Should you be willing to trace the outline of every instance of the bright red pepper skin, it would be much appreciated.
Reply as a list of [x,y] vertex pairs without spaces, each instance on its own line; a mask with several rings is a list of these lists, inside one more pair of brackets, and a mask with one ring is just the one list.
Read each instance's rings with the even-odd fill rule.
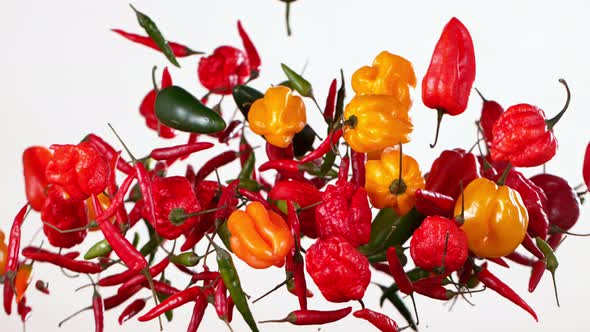
[[400,291],[408,295],[412,294],[414,290],[413,286],[411,282],[407,276],[400,261],[395,247],[391,247],[387,249],[386,255],[389,266],[389,271],[398,286]]
[[141,322],[148,321],[157,317],[165,312],[176,308],[191,301],[195,300],[203,293],[200,287],[195,286],[184,290],[178,293],[174,294],[150,310],[150,311],[137,319]]
[[80,273],[93,274],[99,273],[103,271],[102,267],[99,264],[87,261],[78,261],[60,254],[51,252],[40,248],[32,247],[25,247],[22,251],[23,256],[32,260],[40,262],[47,262],[71,271]]
[[5,312],[10,315],[12,311],[12,300],[14,296],[13,288],[11,282],[13,282],[16,274],[18,265],[22,230],[22,225],[29,209],[29,205],[27,202],[19,211],[13,221],[9,236],[5,269],[5,275],[7,279],[4,283],[3,296],[3,304]]
[[213,54],[206,57],[202,57],[199,62],[198,69],[198,76],[202,85],[210,91],[217,94],[226,95],[231,94],[234,86],[243,84],[247,80],[250,75],[250,66],[247,58],[243,51],[230,46],[221,46],[214,50]]
[[156,178],[152,181],[154,200],[156,203],[156,220],[154,225],[153,223],[154,228],[159,235],[167,239],[171,240],[175,239],[193,227],[198,220],[197,216],[187,218],[179,224],[174,224],[170,219],[171,212],[175,209],[183,209],[186,214],[200,212],[201,208],[191,185],[186,178],[179,176],[173,176],[164,178]]
[[103,192],[106,188],[110,170],[108,161],[90,142],[83,142],[76,145],[53,145],[49,148],[54,151],[53,157],[49,162],[46,169],[46,175],[48,183],[58,185],[73,199],[86,199],[93,195],[97,195]]
[[427,72],[422,82],[422,98],[424,105],[432,109],[436,109],[453,116],[463,113],[466,109],[474,80],[476,71],[475,57],[472,39],[467,29],[458,19],[453,17],[445,26],[436,46]]
[[24,174],[26,194],[28,200],[34,210],[39,211],[43,208],[45,200],[47,196],[46,192],[48,184],[45,174],[45,170],[52,157],[51,151],[44,147],[38,146],[34,146],[26,149],[23,153],[22,158]]
[[248,59],[250,70],[250,77],[254,78],[258,77],[260,69],[261,64],[261,60],[257,50],[246,31],[244,29],[239,19],[237,25],[240,38],[242,39],[242,43]]
[[326,311],[312,310],[297,310],[290,313],[285,319],[280,320],[266,321],[269,322],[288,322],[294,325],[319,325],[331,323],[342,319],[349,315],[352,310],[351,306],[342,309]]
[[145,299],[137,299],[127,306],[121,313],[118,319],[119,324],[121,325],[126,321],[132,318],[136,315],[142,310],[143,310],[146,304],[146,303]]
[[430,298],[443,301],[447,301],[453,297],[446,288],[442,286],[442,277],[438,275],[435,275],[427,278],[420,279],[414,282],[414,288],[417,293]]
[[461,182],[465,188],[472,180],[480,177],[479,170],[479,165],[476,157],[472,153],[468,153],[462,149],[456,149],[452,150],[444,150],[441,154],[433,163],[426,179],[425,189],[429,191],[435,192],[452,197],[453,199],[457,199],[461,193]]
[[437,216],[430,216],[425,218],[421,225],[414,233],[410,245],[410,253],[416,265],[417,266],[426,270],[435,270],[444,268],[441,274],[445,275],[457,270],[463,266],[468,256],[468,251],[467,238],[464,232],[459,228],[454,220]]
[[[155,111],[155,104],[157,93],[153,88],[143,99],[140,105],[139,110],[140,114],[144,117],[146,126],[151,129],[157,132],[159,137],[169,139],[176,137],[175,130],[162,124],[160,122],[156,116]],[[162,75],[161,90],[172,85],[172,79],[167,67],[165,67],[163,71]]]
[[[129,33],[119,29],[112,29],[110,30],[133,42],[138,43],[153,49],[157,51],[160,51],[159,47],[156,44],[149,36],[143,36],[131,33]],[[184,45],[169,41],[168,40],[168,44],[176,57],[185,57],[193,55],[202,54],[202,52],[198,52],[191,49]]]
[[529,179],[542,189],[546,195],[545,207],[548,215],[550,224],[556,226],[562,230],[566,231],[572,228],[578,220],[580,215],[580,204],[576,193],[569,185],[567,181],[560,177],[550,174],[540,174]]
[[528,289],[529,292],[534,292],[540,281],[546,269],[546,266],[545,261],[541,260],[537,260],[532,266],[531,275],[529,280]]
[[333,302],[346,302],[352,300],[358,300],[362,299],[370,281],[371,275],[368,259],[354,248],[348,241],[341,237],[337,236],[318,240],[306,251],[306,270],[327,300]]
[[546,122],[545,113],[540,109],[535,106],[528,104],[518,104],[508,108],[496,121],[493,128],[493,138],[490,152],[493,160],[506,160],[511,162],[515,167],[532,167],[541,165],[552,159],[556,152],[558,147],[558,143],[552,131],[548,126]]
[[452,197],[435,192],[430,191],[421,189],[417,189],[415,193],[415,208],[421,213],[427,216],[433,216],[438,215],[447,218],[453,218],[453,212],[455,204],[455,201]]
[[485,99],[480,95],[482,97],[483,103],[479,123],[485,140],[489,147],[493,140],[493,127],[495,123],[500,116],[504,111],[503,107],[495,101]]
[[398,325],[392,319],[387,316],[369,309],[365,308],[354,312],[353,315],[358,318],[366,320],[375,326],[379,331],[384,332],[398,332],[399,330]]
[[50,187],[48,191],[48,195],[41,213],[41,218],[45,224],[43,225],[43,230],[50,244],[56,247],[63,248],[70,248],[83,242],[87,234],[87,230],[83,229],[75,232],[62,233],[51,227],[46,224],[49,224],[63,231],[67,231],[76,228],[82,228],[88,224],[87,216],[84,201],[73,199],[66,199],[63,193],[54,187]]
[[370,238],[372,216],[368,201],[367,194],[363,187],[356,187],[351,183],[345,180],[338,180],[335,185],[328,185],[322,195],[322,203],[315,208],[315,214],[316,226],[319,238],[328,238],[334,236],[340,236],[347,240],[355,247],[368,243]]
[[[300,209],[321,201],[322,199],[322,194],[316,187],[308,183],[294,180],[287,180],[285,181],[279,181],[274,185],[269,193],[269,198],[274,201],[281,200],[289,200],[299,205]],[[301,224],[301,233],[311,238],[317,238],[317,232],[315,218],[315,208],[309,208],[300,212],[298,216]]]

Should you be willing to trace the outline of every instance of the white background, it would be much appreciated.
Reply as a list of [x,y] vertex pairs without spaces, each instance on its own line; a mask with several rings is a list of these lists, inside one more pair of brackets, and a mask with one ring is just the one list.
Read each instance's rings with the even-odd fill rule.
[[[278,63],[283,62],[298,70],[309,62],[305,75],[314,85],[318,99],[323,101],[330,82],[343,67],[348,82],[352,71],[370,62],[383,49],[411,59],[420,80],[427,68],[433,47],[446,21],[457,15],[469,29],[475,44],[477,63],[476,85],[486,96],[508,106],[522,101],[536,104],[552,116],[562,107],[565,92],[556,80],[563,76],[570,83],[573,95],[571,109],[555,129],[560,145],[559,153],[548,165],[548,171],[562,175],[573,185],[580,184],[583,152],[589,137],[587,128],[590,78],[588,67],[588,6],[586,1],[570,1],[567,5],[552,1],[427,1],[298,1],[292,8],[293,37],[286,38],[283,18],[284,6],[278,1],[134,1],[136,7],[151,16],[160,26],[168,38],[207,52],[222,44],[241,46],[235,25],[240,18],[259,49],[263,61],[262,76],[253,86],[263,89],[284,79]],[[152,147],[173,143],[160,141],[145,127],[138,113],[139,101],[151,87],[150,70],[153,65],[163,66],[168,64],[161,54],[126,41],[108,30],[115,27],[142,33],[125,1],[3,1],[0,10],[0,34],[2,42],[0,57],[0,137],[2,156],[0,198],[0,228],[7,232],[14,215],[25,199],[20,158],[23,149],[31,145],[78,142],[86,133],[96,132],[115,142],[106,125],[109,121],[117,128],[137,155],[146,154]],[[506,270],[496,266],[491,268],[518,291],[537,311],[541,322],[535,323],[528,314],[490,291],[474,296],[475,308],[460,300],[450,313],[447,305],[421,297],[417,298],[423,330],[434,331],[564,331],[586,331],[587,299],[590,294],[588,250],[590,243],[584,238],[569,238],[558,251],[561,264],[557,274],[562,308],[555,307],[550,279],[546,275],[535,294],[526,292],[529,270],[519,267]],[[428,146],[433,137],[435,112],[424,107],[418,97],[411,112],[415,125],[413,140],[404,151],[417,158],[424,170],[444,148],[469,147],[475,139],[474,123],[482,103],[474,92],[465,115],[445,118],[438,146],[432,151]],[[49,298],[32,289],[28,298],[34,309],[27,326],[28,331],[57,330],[57,320],[90,303],[91,290],[74,293],[76,287],[87,282],[87,278],[67,279],[56,269],[38,263],[34,277],[49,281],[52,294]],[[258,320],[280,318],[297,307],[296,299],[282,290],[252,307]],[[256,297],[284,277],[280,269],[253,271],[243,264],[238,264],[245,290]],[[182,69],[171,68],[174,81],[199,96],[205,92],[196,79],[197,57],[181,60]],[[369,325],[352,317],[325,327],[321,331],[354,331],[368,329]],[[88,331],[93,329],[91,315],[88,311],[64,326],[61,331]],[[173,323],[164,325],[166,330],[185,330],[192,308],[177,310]],[[224,331],[224,327],[209,307],[202,327],[202,331]],[[0,313],[1,331],[18,331],[22,327],[16,316],[8,317]],[[294,327],[286,325],[263,325],[262,331],[317,331],[316,327]],[[24,244],[41,225],[37,215],[28,220],[24,228]],[[127,331],[158,330],[155,321],[142,325],[132,320],[124,326]],[[364,299],[369,308],[378,309],[378,289],[371,285]],[[309,304],[314,310],[341,307],[326,303],[314,287],[316,295]],[[119,308],[106,315],[106,331],[116,331]],[[580,232],[587,231],[588,208],[584,208],[580,223],[573,229]],[[312,105],[307,104],[311,124],[322,123]],[[403,320],[389,304],[382,309],[404,325]],[[233,324],[236,331],[248,330],[237,313]],[[198,167],[209,154],[203,153],[191,161]],[[229,179],[238,169],[222,170],[222,176]],[[382,275],[375,275],[375,281],[390,282]],[[234,111],[230,101],[224,105],[227,113]],[[100,238],[94,233],[86,242],[91,243]],[[112,289],[102,289],[104,296],[111,295]],[[538,173],[540,169],[530,169],[527,174]]]

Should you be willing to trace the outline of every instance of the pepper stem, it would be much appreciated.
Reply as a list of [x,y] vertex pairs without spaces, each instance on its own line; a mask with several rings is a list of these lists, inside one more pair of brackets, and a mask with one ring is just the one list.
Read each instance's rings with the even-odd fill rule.
[[289,36],[291,36],[290,16],[290,1],[288,1],[287,3],[286,1],[285,16],[285,20],[287,32],[288,37]]
[[71,319],[75,317],[81,313],[88,310],[92,309],[91,305],[87,307],[83,308],[75,312],[58,323],[58,327],[62,328],[61,327],[62,325]]
[[559,82],[564,85],[567,95],[565,104],[562,110],[554,117],[548,120],[545,121],[550,131],[561,118],[565,112],[568,108],[571,98],[571,93],[569,87],[567,83],[564,79],[559,79]]
[[488,101],[478,89],[474,87],[474,89],[476,92],[480,97],[484,103]]
[[354,115],[351,115],[349,118],[344,121],[343,126],[347,126],[351,129],[354,129],[356,126],[358,122],[358,118]]
[[156,74],[157,66],[154,65],[152,69],[152,71],[151,75],[153,87],[156,94],[160,93],[159,92],[159,90],[155,75]]
[[108,125],[110,129],[111,129],[116,137],[123,146],[126,151],[129,155],[132,160],[133,164],[137,163],[138,161],[131,152],[119,135],[112,125],[109,122]]
[[253,301],[252,302],[253,304],[257,302],[262,299],[271,294],[280,288],[288,283],[293,277],[292,272],[287,278],[277,285],[270,290],[265,293]]
[[297,322],[297,318],[295,314],[291,313],[289,313],[286,318],[275,320],[271,320],[261,321],[257,322],[261,324],[268,323],[279,323],[288,322],[294,324]]
[[504,185],[508,175],[509,175],[510,171],[513,167],[511,163],[508,163],[508,164],[504,170],[500,177],[496,183],[498,186],[502,186]]
[[171,223],[177,226],[182,225],[185,221],[185,220],[189,218],[198,216],[215,212],[222,209],[226,208],[225,204],[224,206],[220,207],[196,212],[187,214],[183,208],[176,208],[172,209],[169,215],[169,219]]
[[402,178],[403,164],[403,147],[401,143],[399,145],[399,150],[400,154],[399,159],[399,169],[398,178],[391,183],[389,187],[389,189],[390,193],[396,195],[400,195],[406,192],[407,188],[407,183],[406,185]]
[[438,109],[437,112],[437,123],[436,130],[435,139],[434,143],[430,144],[430,147],[433,148],[435,147],[438,141],[439,132],[442,119],[445,113],[444,110],[440,109]]

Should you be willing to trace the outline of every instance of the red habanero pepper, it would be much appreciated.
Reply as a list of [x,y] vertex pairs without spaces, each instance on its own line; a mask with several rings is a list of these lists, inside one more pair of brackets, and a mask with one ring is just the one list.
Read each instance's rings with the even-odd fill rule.
[[201,296],[202,292],[200,287],[195,286],[186,289],[177,293],[172,295],[168,298],[150,310],[150,311],[137,319],[141,322],[149,321],[170,310],[174,309],[183,305],[189,302],[197,299],[197,297]]
[[187,332],[196,332],[204,316],[208,304],[207,300],[207,296],[201,294],[196,300],[196,301],[188,328],[187,327]]
[[18,212],[13,222],[9,236],[6,260],[5,271],[6,279],[4,283],[3,296],[3,304],[5,312],[10,315],[12,311],[12,300],[14,296],[13,285],[15,276],[17,269],[19,257],[21,236],[21,227],[28,212],[29,204],[27,203]]
[[[110,30],[133,42],[146,46],[155,50],[160,51],[160,48],[156,44],[151,38],[147,36],[143,36],[131,33],[118,29],[112,29]],[[168,44],[176,57],[185,57],[193,55],[203,54],[203,52],[195,51],[191,49],[184,45],[173,42],[167,41]]]
[[567,99],[564,107],[561,112],[551,119],[546,119],[544,111],[535,106],[528,104],[519,104],[509,107],[498,119],[495,123],[493,129],[493,139],[491,147],[491,156],[493,160],[505,160],[510,161],[515,167],[530,167],[542,165],[552,159],[556,152],[558,147],[558,143],[553,131],[553,127],[561,117],[567,109],[570,101],[570,91],[565,81],[562,79],[558,80],[565,86],[567,93]]
[[396,251],[396,247],[391,247],[387,249],[386,255],[389,266],[389,270],[397,285],[400,291],[407,295],[413,294],[414,290],[413,285],[407,276],[400,261]]
[[471,153],[469,153],[462,149],[455,149],[453,150],[445,150],[440,155],[433,163],[425,183],[425,189],[430,191],[435,192],[452,197],[453,199],[457,199],[461,193],[461,182],[464,188],[473,180],[479,177],[479,165],[476,157]]
[[483,136],[488,147],[489,147],[492,142],[493,138],[493,127],[496,121],[504,111],[503,107],[495,101],[491,100],[487,100],[481,93],[477,88],[475,90],[481,98],[483,102],[479,123]]
[[74,272],[89,274],[94,274],[102,272],[102,267],[98,264],[87,261],[78,261],[64,256],[60,254],[51,252],[40,248],[32,247],[27,247],[22,250],[22,256],[38,262],[46,262]]
[[25,185],[25,189],[28,202],[30,203],[33,210],[40,211],[43,207],[47,196],[46,192],[48,184],[45,174],[45,170],[52,157],[51,151],[44,147],[38,146],[34,146],[26,149],[23,153],[22,157]]
[[128,320],[134,317],[135,316],[145,308],[146,304],[146,300],[144,299],[136,299],[136,300],[129,304],[121,313],[118,319],[119,324],[121,325]]
[[283,200],[287,201],[291,201],[297,204],[302,209],[298,216],[301,226],[301,233],[308,237],[313,238],[317,238],[317,232],[315,218],[315,209],[310,206],[322,201],[322,196],[320,191],[315,186],[308,183],[294,180],[285,180],[276,182],[269,192],[268,196],[270,200],[275,201]]
[[[125,293],[129,289],[131,289],[137,285],[139,285],[146,281],[146,276],[140,274],[132,277],[126,281],[118,288],[117,293]],[[161,261],[157,264],[149,268],[149,272],[152,277],[153,278],[162,273],[166,268],[170,262],[167,256]]]
[[48,164],[45,172],[48,183],[58,185],[73,199],[85,199],[93,195],[97,195],[101,193],[106,189],[110,168],[107,160],[90,142],[82,142],[77,145],[53,145],[49,148],[54,151],[52,158]]
[[93,295],[92,304],[92,305],[95,322],[95,332],[103,332],[104,328],[104,303],[102,298],[95,288]]
[[[146,126],[151,129],[157,132],[159,137],[167,139],[174,138],[176,135],[175,130],[161,123],[155,113],[155,104],[157,93],[154,89],[151,89],[142,100],[139,109],[140,115],[144,117]],[[161,89],[166,88],[173,85],[172,79],[167,67],[165,67],[162,74]]]
[[205,163],[198,171],[195,176],[195,182],[192,184],[195,185],[202,181],[208,176],[212,173],[218,168],[228,164],[232,162],[238,158],[238,153],[235,151],[226,151],[214,157]]
[[165,160],[174,159],[187,156],[193,153],[207,149],[208,149],[214,146],[212,143],[206,142],[198,142],[191,144],[186,144],[163,148],[154,149],[150,154],[150,157],[156,160]]
[[415,206],[418,211],[423,214],[427,216],[431,216],[438,215],[447,218],[453,218],[454,208],[455,204],[455,200],[451,197],[446,195],[431,191],[422,189],[418,189],[415,193],[415,199],[416,201]]
[[352,178],[352,183],[357,186],[363,186],[364,188],[365,182],[365,176],[366,172],[365,170],[366,154],[357,152],[351,149],[351,164],[353,173]]
[[354,248],[355,247],[342,237],[336,236],[325,239],[319,239],[306,251],[306,270],[327,300],[333,302],[344,302],[362,299],[370,281],[371,275],[368,259]]
[[569,185],[567,181],[560,177],[550,174],[540,174],[529,179],[538,186],[545,192],[547,200],[544,202],[551,226],[555,226],[561,230],[566,231],[572,228],[578,220],[580,213],[579,200],[576,193]]
[[539,283],[546,269],[546,264],[544,260],[537,260],[532,266],[531,275],[529,281],[528,287],[528,291],[532,293],[535,290]]
[[308,310],[297,310],[290,313],[286,318],[279,320],[271,320],[262,322],[260,323],[281,322],[288,322],[294,325],[319,325],[331,323],[342,319],[349,315],[352,310],[351,306],[341,309],[328,311]]
[[446,275],[461,268],[464,264],[468,256],[468,247],[466,234],[459,228],[454,220],[437,216],[430,216],[425,218],[419,228],[414,232],[410,245],[410,253],[416,265],[417,266],[426,270],[441,270],[441,274]]
[[332,146],[337,146],[343,132],[342,129],[337,129],[329,134],[327,138],[313,151],[303,157],[298,162],[302,164],[305,163],[310,162],[317,159],[323,157],[327,153],[332,150]]
[[586,148],[585,154],[584,157],[582,174],[583,174],[584,183],[586,184],[587,188],[590,188],[590,143],[589,143]]
[[532,266],[536,262],[533,259],[517,252],[514,252],[506,256],[506,258],[512,261],[521,265],[528,266]]
[[335,106],[337,87],[337,80],[333,79],[330,86],[328,94],[326,100],[326,105],[323,112],[324,118],[326,122],[331,123],[333,120],[335,110]]
[[489,272],[487,268],[487,264],[485,262],[477,276],[480,281],[487,287],[491,289],[520,307],[529,313],[537,322],[538,319],[536,314],[533,309],[508,286],[495,276]]
[[41,213],[41,218],[44,223],[43,227],[43,231],[52,246],[63,248],[70,248],[83,242],[87,234],[87,229],[85,228],[88,224],[87,216],[84,201],[75,199],[67,199],[64,193],[53,186],[48,189],[48,195]]
[[257,50],[249,36],[244,29],[240,21],[238,19],[237,25],[239,34],[241,39],[242,39],[242,43],[248,59],[250,70],[250,78],[252,79],[258,77],[261,64],[261,60]]
[[247,80],[250,75],[250,67],[248,59],[242,50],[229,46],[220,46],[214,50],[212,54],[200,59],[197,72],[200,83],[211,92],[216,94],[225,95],[231,94],[234,87],[242,84]]
[[438,114],[437,128],[435,142],[430,147],[436,146],[441,121],[444,114],[455,116],[464,112],[467,106],[471,90],[476,74],[476,64],[473,43],[468,30],[457,18],[453,17],[445,26],[441,35],[435,47],[429,67],[422,81],[422,99],[425,106],[437,110]]
[[369,322],[374,326],[381,332],[398,332],[399,330],[397,323],[393,320],[387,316],[369,309],[365,308],[354,312],[353,315],[358,318],[363,319]]

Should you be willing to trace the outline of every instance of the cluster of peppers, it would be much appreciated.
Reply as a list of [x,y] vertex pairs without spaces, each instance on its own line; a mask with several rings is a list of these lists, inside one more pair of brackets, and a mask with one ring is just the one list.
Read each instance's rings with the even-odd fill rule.
[[[352,313],[355,318],[366,320],[382,332],[400,331],[397,323],[385,314],[366,308],[362,300],[375,270],[392,276],[392,286],[377,285],[384,291],[380,303],[390,301],[414,330],[418,322],[400,298],[400,292],[413,298],[415,293],[444,302],[488,288],[524,309],[537,319],[535,312],[520,296],[488,270],[488,261],[508,268],[508,261],[531,267],[529,291],[534,291],[546,269],[554,276],[558,263],[554,252],[579,218],[580,198],[588,192],[576,192],[563,178],[545,173],[528,178],[514,167],[542,166],[556,154],[557,142],[552,130],[570,102],[554,118],[547,120],[543,111],[530,104],[518,104],[505,110],[496,102],[483,98],[483,108],[476,129],[480,138],[469,151],[459,148],[443,151],[424,174],[415,159],[402,151],[414,128],[409,113],[417,80],[410,60],[385,51],[352,75],[353,98],[345,105],[345,81],[332,80],[324,108],[319,107],[311,83],[286,65],[281,65],[287,79],[262,93],[248,85],[260,75],[260,56],[239,21],[238,29],[245,51],[225,45],[200,58],[197,75],[208,93],[200,99],[173,83],[169,70],[164,69],[161,83],[146,95],[139,108],[147,126],[165,140],[187,132],[187,144],[154,149],[143,158],[136,159],[113,130],[131,160],[94,133],[76,144],[29,147],[22,154],[27,202],[14,219],[7,239],[0,231],[0,274],[3,285],[3,310],[11,315],[14,302],[23,323],[32,312],[26,298],[34,263],[48,263],[74,273],[89,275],[93,289],[92,304],[82,310],[93,310],[96,332],[104,328],[103,314],[134,298],[120,313],[119,325],[136,316],[143,322],[166,316],[172,320],[172,310],[191,303],[194,307],[187,331],[197,331],[209,304],[229,328],[236,308],[252,331],[260,329],[249,307],[262,298],[248,302],[231,253],[254,269],[284,268],[286,277],[273,291],[283,287],[296,296],[299,308],[280,320],[265,321],[308,325],[325,324],[346,318],[352,311],[352,306],[326,311],[308,309],[308,275],[326,300],[337,303],[359,301],[362,308]],[[455,116],[465,112],[475,77],[475,57],[470,33],[458,19],[452,18],[444,28],[421,86],[423,105],[438,111],[438,127],[444,114]],[[127,39],[162,52],[173,65],[180,66],[177,58],[204,54],[177,43],[167,42],[151,18],[132,8],[148,37],[113,29]],[[31,211],[39,212],[45,239],[54,250],[31,245],[21,249],[21,226]],[[236,143],[238,149],[221,152],[195,170],[189,163],[184,175],[167,175],[169,167],[200,151]],[[307,123],[305,97],[314,103],[325,118],[326,137],[313,149],[318,132]],[[220,102],[209,108],[209,98],[231,94],[244,118],[225,121]],[[238,175],[226,183],[213,179],[218,169],[235,161],[242,166]],[[250,142],[254,133],[265,139],[267,161],[256,167],[256,154]],[[164,273],[173,266],[190,278],[188,286],[176,288]],[[89,232],[101,232],[104,238],[92,245],[84,255],[70,249],[83,243]],[[583,180],[590,187],[590,144],[584,162]],[[142,314],[149,300],[137,294],[145,288],[152,290],[155,305]],[[141,247],[137,226],[145,225],[150,237]],[[49,295],[48,284],[38,279],[34,288]],[[216,254],[216,268],[207,264],[207,256]],[[117,291],[104,299],[99,293],[109,288]],[[122,272],[107,274],[118,264],[126,267]],[[208,250],[197,253],[197,244],[204,243]],[[409,268],[408,251],[415,267]]]

